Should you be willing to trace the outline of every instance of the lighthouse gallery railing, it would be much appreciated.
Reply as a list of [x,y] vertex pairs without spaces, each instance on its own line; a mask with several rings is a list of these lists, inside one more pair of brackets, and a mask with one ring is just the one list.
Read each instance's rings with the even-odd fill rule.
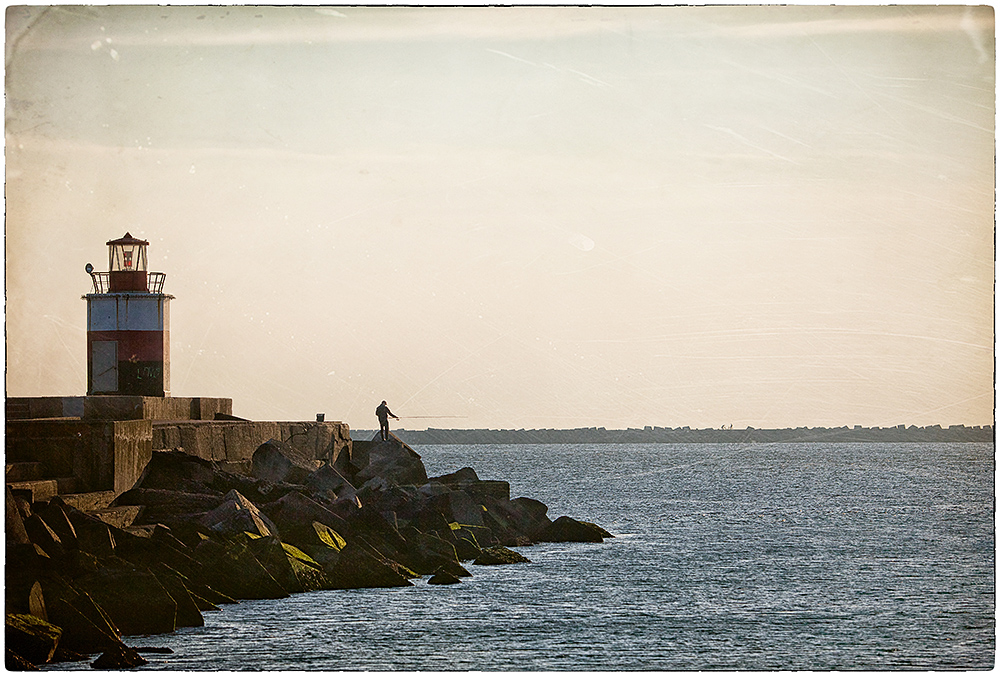
[[[94,293],[99,294],[110,293],[110,272],[91,272],[94,288]],[[162,293],[162,289],[165,281],[166,274],[161,272],[149,272],[147,275],[147,282],[149,293],[157,294]]]

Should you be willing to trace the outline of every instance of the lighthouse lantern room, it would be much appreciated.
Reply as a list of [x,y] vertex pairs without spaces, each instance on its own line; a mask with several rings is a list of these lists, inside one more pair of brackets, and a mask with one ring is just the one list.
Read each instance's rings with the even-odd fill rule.
[[148,242],[133,237],[128,232],[123,238],[106,242],[109,249],[109,263],[110,291],[148,291],[147,282],[147,268],[146,249]]
[[87,264],[86,269],[93,282],[93,292],[83,296],[87,303],[88,395],[114,394],[169,397],[169,302],[173,297],[162,292],[165,273],[148,272],[146,248],[150,242],[135,238],[128,233],[121,238],[109,241],[109,272],[95,272],[92,265]]

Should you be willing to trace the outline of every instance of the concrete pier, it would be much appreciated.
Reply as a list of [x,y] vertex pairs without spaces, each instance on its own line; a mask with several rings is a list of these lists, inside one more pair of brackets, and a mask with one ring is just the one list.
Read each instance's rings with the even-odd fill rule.
[[110,420],[213,420],[217,414],[232,415],[232,400],[228,398],[197,397],[193,398],[114,395],[97,395],[81,397],[31,397],[6,399],[6,419],[29,419],[71,417]]
[[129,396],[109,395],[105,396],[10,398],[6,400],[6,483],[28,500],[43,500],[59,495],[105,492],[121,493],[134,487],[155,450],[177,450],[215,462],[232,471],[247,471],[256,448],[271,439],[287,442],[315,460],[334,462],[341,454],[352,452],[349,427],[343,422],[285,422],[240,420],[232,417],[232,399]]
[[57,494],[114,490],[116,494],[131,488],[140,477],[152,454],[152,424],[150,420],[96,421],[68,418],[6,421],[6,463],[9,472],[26,471],[22,464],[33,463],[30,474],[18,476],[22,481],[10,482],[13,490],[30,490],[34,499],[40,499],[40,494]]
[[343,453],[350,453],[351,444],[347,424],[340,422],[279,422],[257,421],[153,421],[153,450],[183,449],[186,453],[208,460],[231,464],[249,463],[255,450],[266,441],[273,439],[285,442],[303,451],[312,459],[333,462]]

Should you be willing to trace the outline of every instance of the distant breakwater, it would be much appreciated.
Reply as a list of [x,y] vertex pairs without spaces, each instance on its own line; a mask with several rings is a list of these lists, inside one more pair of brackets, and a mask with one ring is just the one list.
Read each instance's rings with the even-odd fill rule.
[[[569,444],[592,443],[800,443],[823,442],[992,442],[995,438],[993,425],[977,426],[956,425],[943,428],[939,425],[924,427],[898,425],[894,427],[861,427],[756,429],[751,427],[740,429],[705,429],[652,427],[620,429],[608,429],[601,427],[566,429],[442,429],[412,430],[398,429],[393,432],[405,443],[414,445],[487,444]],[[374,432],[367,430],[351,430],[354,439],[369,439]]]

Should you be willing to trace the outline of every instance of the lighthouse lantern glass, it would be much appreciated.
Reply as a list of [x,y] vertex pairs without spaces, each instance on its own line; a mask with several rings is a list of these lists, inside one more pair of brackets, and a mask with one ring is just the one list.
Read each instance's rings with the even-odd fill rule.
[[138,243],[125,243],[117,242],[110,245],[110,249],[109,253],[110,257],[109,266],[110,271],[115,272],[123,271],[128,272],[147,270],[145,245]]

